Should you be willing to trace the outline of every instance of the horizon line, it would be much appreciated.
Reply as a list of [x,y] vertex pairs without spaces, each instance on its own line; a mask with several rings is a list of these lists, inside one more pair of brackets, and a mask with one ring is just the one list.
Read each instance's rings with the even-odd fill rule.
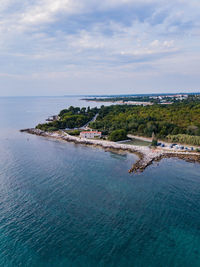
[[16,95],[10,96],[12,95],[4,96],[0,96],[0,98],[7,97],[109,97],[116,96],[114,97],[120,96],[118,97],[127,96],[140,96],[157,95],[171,95],[184,94],[191,95],[196,94],[200,94],[200,91],[196,91],[198,92],[183,92],[165,93],[152,93],[134,94],[100,94],[78,94],[60,95]]

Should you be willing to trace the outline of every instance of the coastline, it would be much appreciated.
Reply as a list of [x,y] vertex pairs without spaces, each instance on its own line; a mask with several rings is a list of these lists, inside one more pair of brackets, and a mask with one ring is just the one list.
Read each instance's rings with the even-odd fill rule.
[[91,139],[82,138],[70,135],[63,131],[52,132],[48,132],[42,131],[38,129],[33,128],[23,129],[19,131],[44,137],[48,137],[78,144],[90,145],[91,146],[100,147],[106,150],[112,150],[123,151],[136,154],[139,158],[132,166],[129,170],[129,173],[138,173],[142,172],[149,166],[155,162],[159,162],[164,158],[178,158],[190,162],[194,163],[196,162],[200,163],[200,153],[195,152],[191,152],[175,151],[158,148],[151,148],[143,146],[138,146],[125,144],[121,143],[117,143],[110,141]]

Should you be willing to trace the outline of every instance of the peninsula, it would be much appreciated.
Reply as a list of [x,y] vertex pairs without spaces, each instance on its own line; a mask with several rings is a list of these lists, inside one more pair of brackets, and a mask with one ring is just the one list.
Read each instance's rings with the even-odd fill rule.
[[[121,105],[101,106],[101,108],[89,108],[70,107],[61,111],[58,115],[54,116],[55,119],[47,123],[39,124],[34,128],[21,130],[21,132],[25,132],[41,136],[59,139],[80,144],[90,145],[118,151],[125,151],[138,154],[139,160],[130,168],[129,172],[141,172],[155,161],[159,161],[163,158],[176,157],[191,162],[200,162],[200,100],[198,97],[190,96],[185,99],[169,105],[155,104],[146,106],[126,105]],[[146,142],[141,145],[136,144],[135,140]]]

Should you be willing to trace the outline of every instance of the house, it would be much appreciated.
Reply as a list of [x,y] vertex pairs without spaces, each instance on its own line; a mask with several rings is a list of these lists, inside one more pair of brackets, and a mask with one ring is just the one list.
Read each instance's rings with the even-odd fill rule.
[[80,133],[80,137],[83,138],[90,138],[101,137],[102,133],[97,131],[83,131]]
[[54,116],[50,116],[46,121],[56,121],[60,119],[58,115],[52,115]]

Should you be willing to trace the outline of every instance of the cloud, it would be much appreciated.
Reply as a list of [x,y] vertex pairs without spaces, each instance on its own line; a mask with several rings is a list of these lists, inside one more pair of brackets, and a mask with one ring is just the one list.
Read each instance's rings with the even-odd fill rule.
[[30,24],[35,24],[46,23],[54,21],[59,19],[55,15],[62,14],[68,15],[77,14],[81,11],[83,6],[80,1],[64,0],[44,0],[42,1],[36,1],[32,7],[28,7],[24,14],[22,14],[21,21],[21,23]]
[[47,79],[51,77],[56,81],[61,76],[69,80],[73,72],[81,76],[86,71],[94,73],[112,73],[114,81],[115,75],[137,75],[147,73],[173,72],[180,77],[181,74],[187,75],[187,64],[182,65],[187,54],[189,73],[196,69],[199,63],[193,60],[199,52],[199,32],[200,16],[199,1],[174,0],[173,3],[166,0],[92,0],[28,0],[23,2],[19,0],[2,0],[0,8],[0,56],[1,64],[0,69],[1,77],[22,77],[19,79],[34,79],[39,76]]

